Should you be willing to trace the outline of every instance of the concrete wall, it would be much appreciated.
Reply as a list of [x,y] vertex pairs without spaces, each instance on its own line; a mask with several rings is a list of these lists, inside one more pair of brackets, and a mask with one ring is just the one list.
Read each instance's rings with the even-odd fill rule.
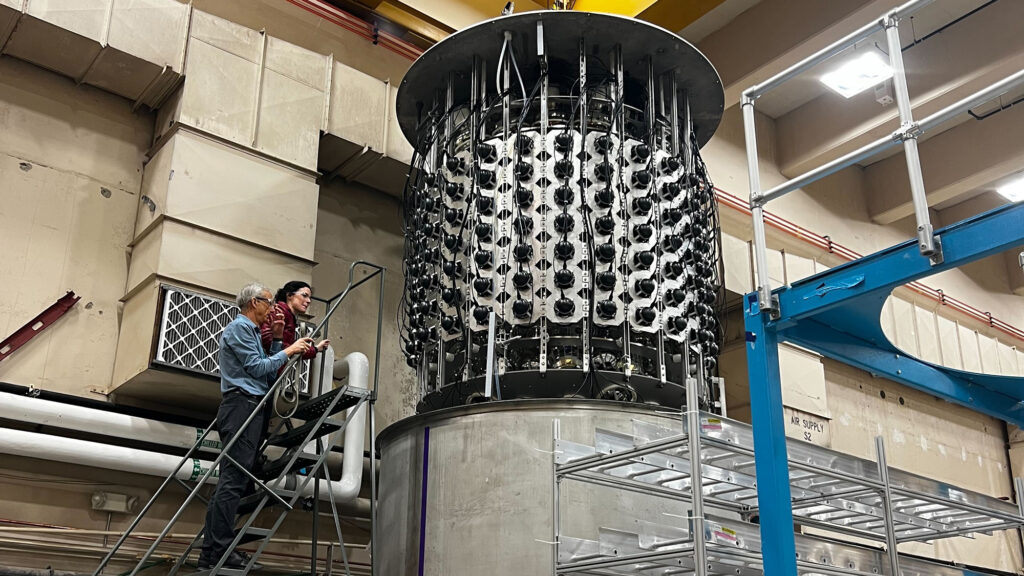
[[104,390],[110,383],[121,312],[119,303],[127,280],[128,256],[142,176],[143,157],[152,133],[153,115],[131,113],[130,102],[94,88],[78,87],[70,80],[9,57],[0,57],[0,242],[5,248],[0,264],[0,333],[7,337],[71,289],[83,299],[59,321],[0,364],[0,380],[85,396]]
[[[347,283],[349,266],[356,260],[364,260],[386,267],[379,397],[377,405],[377,432],[397,420],[414,413],[416,394],[414,374],[407,366],[403,355],[397,345],[400,333],[396,320],[404,281],[402,274],[402,257],[403,237],[399,216],[399,203],[396,199],[358,184],[337,180],[321,187],[318,215],[315,258],[320,263],[313,271],[313,283],[316,297],[329,298],[342,291]],[[352,351],[366,353],[373,367],[375,357],[374,342],[376,338],[379,284],[375,278],[352,292],[332,318],[329,335],[339,358]],[[371,269],[361,267],[356,269],[355,281],[366,276]]]
[[335,59],[362,72],[397,85],[413,61],[408,58],[395,53],[313,14],[291,3],[279,0],[196,0],[192,2],[196,9],[227,19],[254,30],[266,29],[267,34],[321,54],[333,54]]

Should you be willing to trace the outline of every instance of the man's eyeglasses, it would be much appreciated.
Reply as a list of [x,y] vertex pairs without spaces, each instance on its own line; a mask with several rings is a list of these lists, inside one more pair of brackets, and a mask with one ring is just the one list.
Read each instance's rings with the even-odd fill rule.
[[269,306],[274,304],[273,300],[267,298],[259,297],[254,297],[254,300],[261,301],[265,303]]

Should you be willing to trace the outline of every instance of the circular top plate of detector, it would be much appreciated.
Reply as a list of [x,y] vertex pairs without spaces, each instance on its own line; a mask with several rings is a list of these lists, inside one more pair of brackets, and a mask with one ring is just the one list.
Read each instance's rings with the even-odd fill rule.
[[[717,129],[723,113],[724,95],[721,79],[709,60],[692,45],[677,35],[647,22],[615,15],[569,11],[535,11],[501,17],[476,24],[453,34],[427,50],[411,67],[402,81],[397,94],[397,113],[400,126],[406,138],[415,145],[418,125],[443,92],[449,77],[453,77],[454,104],[469,102],[469,88],[473,56],[478,55],[485,64],[486,94],[495,94],[494,74],[506,31],[511,33],[519,67],[528,91],[538,78],[538,24],[543,25],[543,46],[553,70],[556,60],[578,77],[580,45],[582,39],[588,60],[588,75],[610,61],[609,57],[618,43],[622,48],[624,74],[628,84],[640,81],[646,90],[649,55],[655,78],[675,79],[680,94],[685,93],[690,105],[693,126],[699,145],[703,146]],[[680,116],[684,112],[680,101]]]

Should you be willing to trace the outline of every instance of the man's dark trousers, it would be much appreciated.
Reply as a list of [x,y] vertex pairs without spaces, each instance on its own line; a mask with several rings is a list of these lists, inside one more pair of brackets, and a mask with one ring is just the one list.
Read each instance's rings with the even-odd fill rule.
[[[220,474],[216,488],[207,510],[202,557],[215,564],[227,551],[236,534],[234,528],[239,500],[250,491],[252,483],[247,475],[225,459],[220,463]],[[235,389],[224,394],[217,415],[217,427],[222,445],[227,445],[257,407],[261,399]],[[228,453],[233,459],[251,472],[259,449],[265,436],[270,413],[269,403],[263,406],[262,415],[257,415],[239,437]]]

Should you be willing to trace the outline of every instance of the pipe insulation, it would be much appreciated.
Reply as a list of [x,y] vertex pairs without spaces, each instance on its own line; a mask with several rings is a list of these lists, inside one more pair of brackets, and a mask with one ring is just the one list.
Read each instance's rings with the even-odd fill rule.
[[[183,448],[190,448],[202,433],[202,429],[166,423],[0,392],[0,418],[77,430]],[[181,459],[176,456],[102,443],[24,431],[0,428],[0,453],[33,458],[38,458],[118,471],[167,477]],[[330,482],[320,480],[321,499],[327,499],[329,489],[337,502],[355,501],[361,487],[366,424],[366,403],[347,411],[348,422],[343,437],[342,473],[340,479]],[[334,379],[348,378],[349,386],[367,389],[369,376],[368,360],[364,354],[355,352],[334,363]],[[210,468],[210,461],[193,458],[176,475],[180,480],[195,481]],[[314,494],[314,485],[310,482],[302,493],[308,497]],[[216,482],[216,473],[207,482]]]

